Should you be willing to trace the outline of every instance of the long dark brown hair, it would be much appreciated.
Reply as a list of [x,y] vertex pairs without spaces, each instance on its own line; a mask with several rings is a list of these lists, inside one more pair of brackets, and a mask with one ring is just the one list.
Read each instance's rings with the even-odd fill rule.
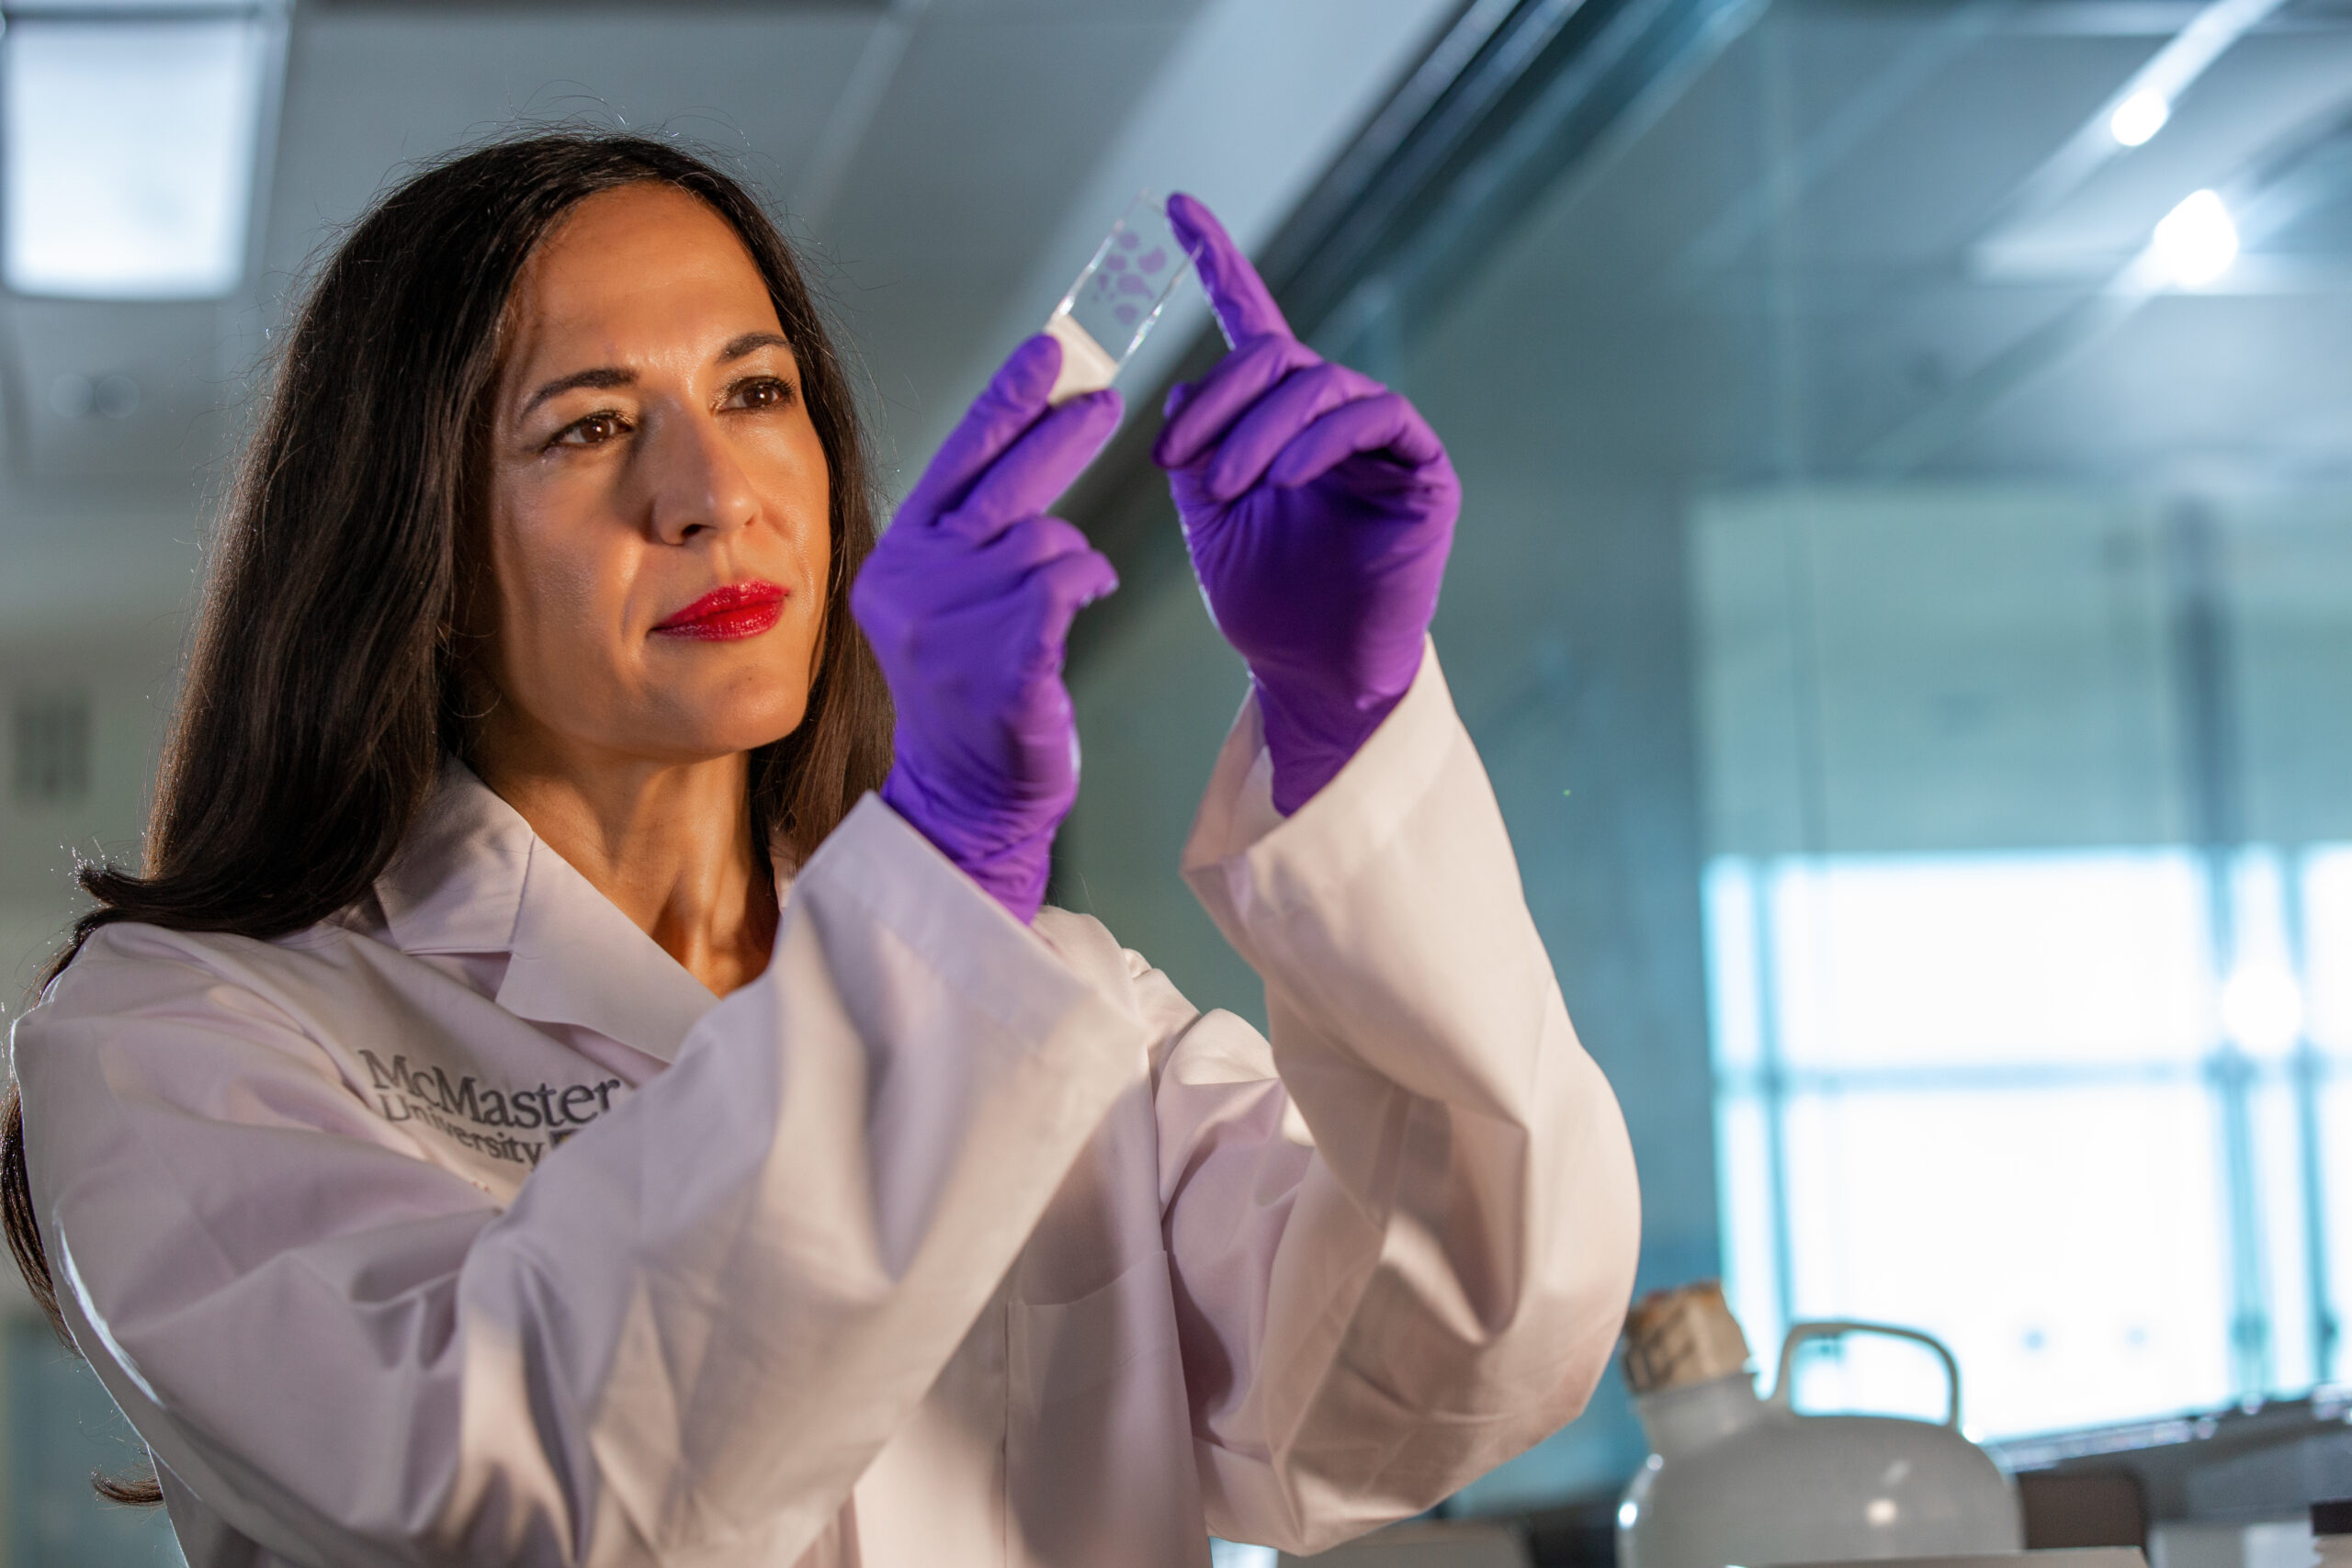
[[[144,873],[102,863],[79,873],[96,906],[78,920],[42,983],[62,972],[95,931],[118,921],[268,938],[304,929],[363,898],[401,843],[447,756],[466,754],[467,668],[459,625],[474,550],[465,546],[504,315],[525,260],[571,209],[588,197],[633,183],[662,183],[696,196],[735,229],[763,277],[797,360],[806,405],[830,467],[831,559],[816,678],[801,726],[752,759],[753,840],[804,860],[888,767],[890,711],[882,674],[847,610],[847,588],[875,539],[871,474],[848,377],[788,243],[752,193],[722,171],[664,140],[571,131],[501,141],[424,168],[379,198],[324,262],[296,314],[216,537],[208,584],[144,840]],[[0,1224],[33,1296],[65,1337],[30,1195],[17,1084],[0,1099]],[[154,1483],[99,1480],[100,1491],[121,1501],[154,1502]]]

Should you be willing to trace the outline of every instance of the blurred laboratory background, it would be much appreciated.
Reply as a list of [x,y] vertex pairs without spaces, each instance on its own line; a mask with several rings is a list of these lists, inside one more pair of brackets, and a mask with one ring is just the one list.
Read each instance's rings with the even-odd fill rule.
[[[1467,500],[1435,635],[1457,703],[1492,774],[1572,1016],[1623,1100],[1643,1172],[1643,1289],[1717,1277],[1765,1367],[1793,1322],[1860,1317],[1929,1330],[1959,1358],[1968,1427],[2027,1481],[2098,1462],[2132,1481],[2139,1525],[2257,1519],[2352,1491],[2345,1306],[2352,1301],[2352,0],[710,0],[655,6],[590,0],[0,0],[0,955],[12,1011],[74,911],[77,859],[138,856],[142,809],[211,521],[305,263],[406,165],[526,121],[631,126],[692,140],[771,194],[855,343],[891,489],[902,489],[999,356],[1035,326],[1136,189],[1195,191],[1251,248],[1303,337],[1408,393],[1449,444]],[[1086,787],[1058,850],[1056,897],[1098,914],[1202,1002],[1262,1018],[1261,993],[1177,881],[1176,855],[1243,679],[1204,614],[1148,446],[1160,392],[1222,348],[1196,298],[1182,297],[1125,377],[1130,426],[1062,506],[1118,561],[1125,586],[1074,638]],[[87,1477],[137,1458],[102,1394],[14,1294],[0,1336],[0,1567],[173,1562],[159,1517],[96,1502]],[[1614,1372],[1584,1418],[1446,1506],[1515,1521],[1537,1562],[1606,1562],[1618,1493],[1648,1450]],[[1942,1373],[1913,1348],[1854,1339],[1800,1362],[1802,1407],[1941,1415]]]

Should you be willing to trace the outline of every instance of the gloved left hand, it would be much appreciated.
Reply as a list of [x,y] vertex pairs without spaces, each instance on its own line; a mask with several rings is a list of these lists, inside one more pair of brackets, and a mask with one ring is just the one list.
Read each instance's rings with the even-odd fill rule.
[[1122,410],[1117,393],[1103,390],[1049,410],[1046,400],[1060,364],[1059,344],[1042,334],[1025,341],[1003,365],[909,494],[852,588],[852,611],[881,663],[896,705],[895,760],[880,793],[888,804],[1022,922],[1032,920],[1044,900],[1053,836],[1076,798],[1079,763],[1072,705],[1061,675],[1066,636],[1078,609],[1116,588],[1112,566],[1070,524],[1041,514],[1109,438]]
[[1394,707],[1416,678],[1460,506],[1459,483],[1440,441],[1407,400],[1357,372],[1325,361],[1296,340],[1255,269],[1204,205],[1180,193],[1168,201],[1170,223],[1193,258],[1234,350],[1197,384],[1174,389],[1153,457],[1167,470],[1196,573],[1218,627],[1249,664],[1263,719],[1276,809],[1290,815],[1333,778]]

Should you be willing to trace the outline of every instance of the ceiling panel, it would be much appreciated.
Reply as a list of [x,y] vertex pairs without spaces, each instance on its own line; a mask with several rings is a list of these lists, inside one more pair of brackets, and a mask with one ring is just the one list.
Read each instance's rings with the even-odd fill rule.
[[19,299],[0,321],[5,355],[10,468],[35,480],[149,481],[168,491],[217,458],[220,434],[214,413],[231,383],[220,358],[220,308],[208,304],[123,305]]
[[293,36],[281,147],[265,257],[272,269],[294,269],[337,224],[349,220],[402,165],[497,133],[522,119],[673,130],[745,160],[775,186],[786,186],[815,146],[841,88],[875,24],[870,16],[838,8],[619,16],[592,10],[554,26],[543,16],[492,7],[481,12],[399,14],[379,10],[305,12]]

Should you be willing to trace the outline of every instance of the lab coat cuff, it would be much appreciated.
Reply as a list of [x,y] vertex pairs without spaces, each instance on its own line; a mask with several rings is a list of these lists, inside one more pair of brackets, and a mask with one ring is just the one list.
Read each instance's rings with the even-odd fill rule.
[[1347,886],[1362,861],[1378,854],[1404,830],[1439,782],[1456,746],[1468,746],[1432,643],[1425,637],[1422,662],[1406,694],[1335,777],[1288,818],[1272,804],[1272,767],[1255,694],[1246,701],[1224,744],[1183,853],[1182,873],[1220,921],[1270,900],[1285,908],[1325,899]]
[[[1007,1011],[1069,989],[1100,990],[1074,969],[1055,946],[1015,918],[884,801],[869,792],[824,841],[794,883],[795,898],[821,895],[837,907],[847,905],[888,930],[947,984],[1010,1026],[1025,1030],[1039,1027],[1043,1018],[1003,1016]],[[1008,976],[1043,965],[1057,983],[1046,986],[1008,984]]]

